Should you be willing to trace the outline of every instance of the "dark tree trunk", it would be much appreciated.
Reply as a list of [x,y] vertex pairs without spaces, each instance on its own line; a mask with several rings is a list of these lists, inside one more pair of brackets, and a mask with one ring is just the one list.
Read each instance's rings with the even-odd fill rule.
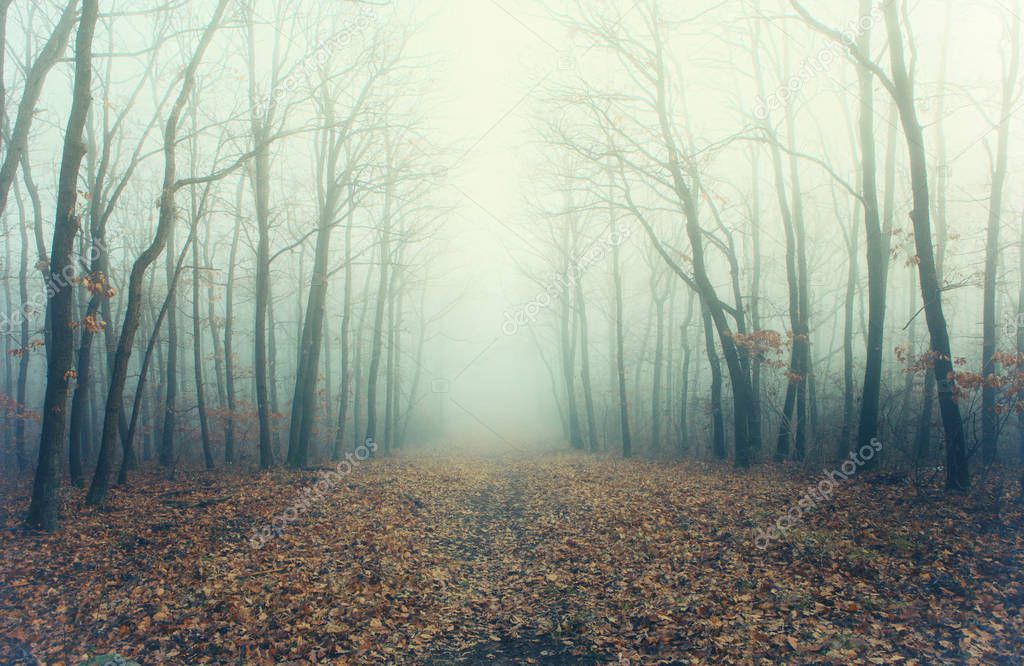
[[653,20],[654,58],[652,76],[656,86],[653,102],[659,123],[660,137],[667,153],[669,174],[674,191],[684,213],[686,234],[690,242],[693,268],[692,286],[698,291],[716,329],[730,375],[733,391],[735,454],[734,464],[739,468],[749,467],[751,460],[749,421],[752,396],[750,382],[727,320],[725,309],[709,277],[706,265],[703,234],[700,223],[696,197],[701,189],[696,173],[688,173],[692,180],[688,182],[680,158],[680,153],[673,131],[673,122],[668,106],[663,45],[658,22]]
[[[1024,355],[1024,216],[1020,223],[1019,248],[1019,287],[1016,323],[1016,342],[1018,354]],[[1018,462],[1024,465],[1024,410],[1018,413]],[[1024,492],[1024,484],[1021,491]]]
[[702,306],[705,344],[712,378],[710,400],[712,427],[712,454],[716,459],[725,460],[728,456],[725,438],[725,432],[722,401],[722,379],[721,366],[714,340],[714,330],[713,323],[707,308]]
[[[858,427],[857,448],[868,445],[878,436],[878,428],[885,325],[888,254],[888,243],[883,235],[880,222],[877,177],[877,164],[874,127],[875,118],[874,77],[866,67],[858,67],[860,98],[859,134],[861,155],[862,189],[866,237],[868,284],[868,325],[862,401]],[[867,54],[871,47],[871,30],[861,31],[858,47]],[[870,14],[871,0],[860,0],[860,10],[862,17]]]
[[844,312],[843,347],[843,371],[844,389],[842,430],[836,452],[836,459],[845,458],[852,445],[853,423],[855,407],[854,364],[854,320],[855,298],[859,280],[858,252],[859,236],[855,228],[851,228],[847,234],[847,241],[849,264]]
[[[140,365],[139,378],[136,386],[128,429],[124,439],[129,447],[134,441],[135,435],[142,412],[142,404],[146,394],[146,383],[148,372],[160,335],[161,328],[173,301],[172,292],[169,290],[158,313],[154,319],[153,328],[144,351]],[[193,230],[181,251],[174,266],[170,284],[172,288],[176,285],[182,271],[183,264],[188,252],[189,246],[195,239]],[[122,485],[127,483],[128,457],[123,457],[117,484]]]
[[[164,401],[162,407],[164,415],[158,458],[160,465],[166,468],[176,468],[177,457],[175,449],[178,376],[177,300],[175,283],[173,282],[174,264],[174,255],[168,252],[166,256],[166,276],[168,287],[169,306],[166,319],[167,323],[166,373]],[[172,252],[175,245],[174,225],[172,221],[168,231],[167,245]]]
[[[29,467],[25,429],[26,422],[25,405],[27,398],[27,380],[31,356],[28,349],[30,338],[29,319],[24,315],[21,319],[20,334],[20,349],[16,393],[17,407],[18,411],[15,429],[16,449],[16,455],[19,472],[26,472]],[[28,231],[24,213],[22,212],[20,228],[21,252],[21,268],[19,274],[19,294],[23,309],[27,305],[29,297],[28,286],[29,264],[28,241]],[[38,206],[34,206],[34,215],[41,216],[41,211]],[[19,207],[23,208],[19,195]]]
[[354,186],[349,184],[349,194],[348,213],[346,217],[344,248],[344,276],[342,312],[340,336],[341,370],[341,387],[339,393],[338,424],[332,454],[333,460],[340,460],[342,455],[349,397],[351,388],[350,367],[350,336],[352,305],[352,235],[354,215]]
[[234,308],[234,286],[238,247],[242,223],[240,216],[243,181],[240,180],[236,200],[236,214],[228,265],[225,292],[225,314],[223,352],[225,375],[225,389],[227,404],[227,413],[225,425],[224,445],[225,463],[235,462],[235,440],[236,394],[234,378],[233,322]]
[[[71,326],[73,287],[70,280],[74,270],[72,259],[75,239],[80,227],[79,213],[77,209],[77,189],[79,172],[86,148],[83,139],[91,98],[92,64],[92,41],[98,14],[98,0],[83,0],[75,50],[75,72],[72,107],[65,136],[57,193],[55,224],[49,266],[49,279],[54,288],[48,290],[47,315],[51,330],[47,353],[46,388],[43,409],[38,464],[27,521],[30,527],[52,531],[58,527],[60,467],[65,431],[66,405],[74,355],[74,331]],[[0,211],[5,202],[8,185],[0,193]]]
[[684,455],[689,448],[689,404],[690,370],[692,351],[690,344],[690,329],[695,309],[694,304],[697,297],[692,292],[687,295],[687,315],[681,327],[681,345],[683,352],[683,356],[679,400],[679,411],[680,419],[678,433],[679,439],[677,448],[680,455]]
[[652,292],[655,303],[656,313],[656,321],[655,346],[653,364],[653,377],[651,398],[652,402],[651,409],[652,424],[651,435],[652,453],[660,452],[662,443],[662,423],[663,419],[662,406],[662,379],[664,354],[665,302],[668,296],[667,288],[662,294],[657,293],[657,286],[652,279]]
[[580,340],[581,366],[581,379],[584,396],[584,404],[586,413],[589,448],[591,452],[596,452],[599,448],[591,376],[589,345],[589,329],[586,304],[582,284],[582,276],[576,280],[575,299],[579,315],[578,319]]
[[139,323],[143,297],[143,281],[147,270],[164,250],[176,215],[174,196],[177,186],[175,179],[178,123],[185,104],[194,86],[196,71],[230,0],[220,0],[210,23],[204,32],[197,48],[184,72],[178,96],[168,115],[163,140],[164,170],[157,227],[153,240],[133,264],[128,286],[127,302],[110,379],[110,384],[104,412],[104,419],[100,450],[94,477],[87,496],[87,503],[94,505],[103,504],[109,484],[109,477],[113,462],[113,453],[122,411],[123,395],[130,358]]
[[[999,117],[996,161],[992,175],[992,184],[989,209],[984,280],[982,374],[986,379],[995,373],[994,357],[997,344],[997,319],[996,284],[1000,248],[999,241],[1005,183],[1008,169],[1009,136],[1014,104],[1019,95],[1018,84],[1020,65],[1021,19],[1015,15],[1012,19],[1014,24],[1010,46],[1010,61],[1004,84],[1002,106]],[[998,390],[993,382],[985,381],[982,390],[982,455],[984,464],[989,465],[996,461],[998,449],[999,419],[996,409]]]
[[192,279],[192,289],[193,347],[193,361],[196,390],[197,409],[200,423],[200,431],[204,462],[206,469],[214,469],[214,462],[208,420],[206,400],[206,392],[202,368],[203,364],[202,345],[202,322],[200,312],[200,277],[198,244],[195,239],[195,227],[204,211],[194,211],[192,239],[192,260],[193,264]]
[[[384,315],[389,292],[391,249],[391,216],[394,179],[394,174],[389,172],[385,186],[385,198],[381,232],[379,279],[371,339],[370,363],[368,371],[366,404],[367,422],[364,442],[376,442],[377,405],[377,390],[382,352]],[[389,169],[393,167],[390,143],[387,150],[387,158]]]
[[254,138],[257,142],[253,167],[252,184],[256,202],[255,206],[258,234],[256,257],[254,347],[254,362],[255,386],[259,427],[259,466],[262,471],[274,466],[274,456],[271,441],[272,434],[271,411],[268,392],[267,313],[270,295],[269,218],[269,152],[262,132]]
[[[615,333],[615,350],[617,385],[618,391],[617,395],[622,454],[624,458],[630,458],[632,454],[632,444],[630,431],[626,382],[624,346],[624,319],[623,294],[620,261],[620,243],[613,243],[612,254],[612,266],[615,307],[614,315]],[[609,207],[609,234],[617,233],[614,213]],[[611,174],[609,170],[610,188],[611,186]]]
[[918,269],[925,315],[931,340],[931,349],[934,355],[934,373],[938,386],[939,406],[946,443],[946,487],[950,490],[965,490],[970,484],[964,430],[961,412],[955,398],[951,379],[954,375],[948,330],[942,304],[942,290],[937,271],[931,232],[930,205],[926,153],[922,128],[918,119],[912,79],[907,71],[904,53],[902,28],[896,3],[890,2],[883,5],[890,47],[890,58],[893,76],[891,91],[899,109],[901,122],[907,142],[910,161],[914,208],[911,213],[918,260]]

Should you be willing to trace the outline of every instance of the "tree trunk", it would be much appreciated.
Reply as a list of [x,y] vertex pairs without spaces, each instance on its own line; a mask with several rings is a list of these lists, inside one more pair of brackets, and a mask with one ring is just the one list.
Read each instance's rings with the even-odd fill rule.
[[[29,462],[26,444],[25,426],[26,422],[25,405],[27,398],[27,381],[31,355],[28,349],[30,339],[29,318],[22,315],[20,330],[20,348],[16,395],[18,413],[15,426],[16,454],[19,473],[29,470]],[[19,293],[24,314],[24,308],[28,303],[29,296],[28,287],[29,264],[28,241],[28,231],[24,213],[22,211],[20,229],[21,251],[21,269],[19,273]],[[34,207],[34,215],[41,216],[40,207]],[[24,209],[19,195],[19,208]]]
[[254,139],[258,141],[255,152],[252,185],[256,202],[255,207],[258,232],[256,259],[254,344],[254,362],[255,386],[259,427],[259,466],[261,470],[269,469],[275,464],[271,441],[272,433],[271,412],[268,393],[267,330],[267,312],[270,295],[269,220],[269,156],[265,138],[260,134]]
[[[999,241],[1005,181],[1007,175],[1010,125],[1013,113],[1013,107],[1018,96],[1018,82],[1020,66],[1021,19],[1014,14],[1010,51],[1010,62],[1004,83],[1003,95],[998,132],[996,159],[993,172],[987,229],[987,237],[984,279],[982,376],[987,379],[995,373],[994,357],[997,343],[997,320],[996,283],[1000,247]],[[984,381],[982,391],[982,455],[984,464],[989,465],[996,461],[998,449],[999,419],[996,408],[998,390],[993,382]]]
[[220,0],[210,23],[204,32],[197,48],[184,72],[178,96],[168,115],[163,138],[164,168],[156,233],[151,243],[134,262],[129,281],[126,307],[111,375],[105,409],[100,451],[94,476],[86,500],[91,505],[101,505],[107,492],[115,442],[117,436],[129,361],[138,327],[143,297],[142,288],[146,271],[164,250],[176,215],[174,202],[176,163],[177,133],[181,113],[194,85],[197,68],[220,22],[229,0]]
[[389,170],[385,187],[383,216],[381,222],[381,232],[379,278],[371,341],[370,362],[367,381],[367,424],[364,442],[376,442],[376,428],[377,416],[376,412],[377,388],[383,341],[383,327],[385,310],[389,292],[391,241],[391,216],[394,181],[394,174],[389,171],[393,168],[391,146],[388,142],[387,151],[387,163]]
[[[60,480],[61,450],[65,433],[65,414],[69,380],[72,374],[74,331],[71,327],[74,265],[71,260],[75,239],[80,227],[79,213],[77,209],[77,189],[79,172],[85,152],[83,137],[91,99],[92,61],[92,41],[98,14],[98,0],[83,0],[75,51],[75,71],[72,106],[65,136],[57,193],[55,228],[51,245],[47,307],[47,316],[51,327],[50,342],[47,346],[47,372],[37,470],[27,520],[30,527],[52,531],[58,527],[59,501],[57,495]],[[7,191],[1,191],[0,210],[5,202]]]
[[[620,243],[613,243],[612,254],[612,266],[615,307],[614,315],[615,329],[615,351],[619,414],[622,457],[629,459],[632,455],[632,445],[629,422],[624,351],[624,321],[622,283],[620,263]],[[609,202],[609,234],[616,234],[615,215]],[[609,171],[609,185],[611,188],[611,172]]]
[[159,462],[162,467],[172,469],[176,467],[177,457],[175,449],[176,425],[176,403],[178,383],[178,351],[176,286],[173,281],[174,265],[174,255],[170,253],[175,247],[174,222],[169,227],[167,243],[169,250],[166,256],[166,277],[168,288],[169,308],[167,314],[166,380],[164,388],[165,393],[162,407],[164,414],[159,451]]
[[[864,67],[858,67],[860,98],[859,134],[861,154],[862,190],[866,236],[868,284],[868,325],[864,377],[861,408],[858,427],[857,449],[867,446],[878,436],[878,429],[886,308],[887,269],[889,260],[888,245],[881,228],[877,181],[877,164],[874,127],[874,81],[872,73]],[[858,47],[868,54],[871,47],[871,30],[861,30]],[[871,0],[860,0],[861,16],[870,15]]]
[[206,402],[206,393],[202,368],[203,364],[202,345],[202,323],[200,313],[200,279],[198,243],[195,239],[195,228],[204,211],[200,210],[194,212],[192,239],[192,261],[193,265],[192,278],[192,290],[193,348],[193,360],[196,391],[197,408],[199,419],[201,440],[205,466],[208,470],[214,468],[214,462],[210,436]]
[[339,393],[338,424],[332,454],[333,460],[340,460],[343,448],[349,396],[351,386],[350,371],[350,337],[352,302],[352,234],[354,217],[354,186],[350,183],[349,192],[348,213],[346,217],[344,248],[344,278],[342,312],[340,336],[341,370],[341,387]]
[[934,355],[934,374],[939,387],[939,407],[946,440],[946,487],[950,490],[964,490],[970,486],[963,422],[959,406],[954,397],[953,368],[948,330],[942,304],[942,291],[937,271],[931,233],[930,206],[926,153],[922,128],[918,119],[912,79],[906,69],[902,29],[896,3],[888,2],[883,5],[890,46],[890,56],[893,78],[891,91],[899,109],[909,153],[914,207],[911,213],[918,260],[918,269],[926,320],[931,340],[931,349]]
[[596,452],[599,448],[591,376],[589,345],[589,330],[586,305],[582,283],[582,275],[576,280],[575,297],[577,310],[579,314],[578,321],[579,326],[581,361],[581,378],[584,397],[584,403],[587,421],[589,448],[591,452]]
[[[153,328],[144,351],[140,364],[139,377],[136,387],[128,430],[123,439],[127,447],[132,445],[142,411],[142,405],[146,392],[146,382],[150,365],[159,340],[161,327],[173,301],[172,291],[169,290],[158,313],[154,319]],[[174,266],[170,287],[175,287],[182,271],[184,260],[188,253],[190,244],[194,242],[194,228],[181,251]],[[129,457],[123,456],[117,484],[122,485],[126,483]]]
[[725,460],[728,456],[726,445],[722,400],[722,379],[721,366],[714,340],[714,330],[713,323],[707,308],[702,306],[702,316],[704,327],[705,344],[712,378],[710,398],[712,427],[712,455],[719,460]]
[[[859,268],[858,264],[859,238],[856,228],[851,227],[847,234],[847,240],[849,263],[844,309],[843,350],[844,361],[843,368],[844,388],[843,411],[843,426],[836,452],[836,459],[844,459],[851,448],[855,405],[854,364],[854,350],[853,346],[855,297],[859,281]],[[877,422],[877,413],[873,420]],[[879,357],[882,349],[878,349]],[[869,349],[869,355],[874,350]]]
[[656,322],[655,345],[653,363],[653,375],[651,399],[652,400],[651,411],[652,423],[651,436],[652,452],[657,453],[661,451],[662,437],[662,423],[663,419],[662,408],[662,380],[664,353],[665,302],[668,296],[668,290],[661,294],[657,293],[657,285],[652,279],[652,294],[655,302],[656,314]]
[[234,431],[236,412],[236,394],[234,378],[233,322],[234,306],[234,286],[238,247],[242,224],[240,216],[243,181],[240,180],[237,192],[235,223],[230,250],[225,291],[225,314],[223,352],[225,375],[225,389],[227,404],[227,413],[225,425],[224,445],[225,463],[235,462],[235,438]]

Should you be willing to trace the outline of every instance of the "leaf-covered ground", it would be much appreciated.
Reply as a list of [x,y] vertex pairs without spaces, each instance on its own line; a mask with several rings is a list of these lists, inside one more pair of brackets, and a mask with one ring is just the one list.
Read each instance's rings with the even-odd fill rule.
[[798,500],[814,477],[774,468],[743,475],[695,464],[675,465],[550,456],[532,460],[401,458],[361,463],[275,538],[254,550],[251,532],[279,515],[318,477],[312,472],[249,476],[202,472],[169,482],[156,474],[138,475],[130,490],[117,490],[102,512],[81,507],[81,491],[68,491],[65,529],[57,535],[26,535],[19,526],[28,488],[4,489],[0,543],[0,663],[74,664],[110,650],[145,664],[394,663],[398,664],[777,663],[940,663],[1019,664],[1024,653],[1022,512],[1010,488],[951,498],[865,475],[839,485],[832,500],[807,513],[783,541],[761,551],[754,543],[755,527],[765,527]]

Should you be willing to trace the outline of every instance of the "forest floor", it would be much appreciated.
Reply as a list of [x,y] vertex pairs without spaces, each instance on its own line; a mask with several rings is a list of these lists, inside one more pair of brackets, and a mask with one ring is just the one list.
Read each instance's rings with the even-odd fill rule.
[[[743,475],[709,465],[629,462],[567,456],[527,458],[453,460],[405,457],[357,463],[300,511],[296,500],[319,479],[316,472],[274,472],[260,475],[190,472],[171,481],[156,473],[139,473],[129,489],[116,489],[104,510],[82,507],[82,491],[67,491],[64,529],[55,535],[26,534],[19,525],[29,493],[26,484],[0,489],[0,664],[78,664],[90,656],[114,650],[143,664],[366,664],[811,663],[936,663],[1019,664],[1024,651],[1024,541],[1016,486],[1000,491],[993,482],[967,496],[948,497],[866,472],[838,484],[832,497],[808,509],[784,536],[762,549],[754,539],[823,477],[771,466]],[[289,517],[282,530],[261,541],[252,535],[280,515]]]

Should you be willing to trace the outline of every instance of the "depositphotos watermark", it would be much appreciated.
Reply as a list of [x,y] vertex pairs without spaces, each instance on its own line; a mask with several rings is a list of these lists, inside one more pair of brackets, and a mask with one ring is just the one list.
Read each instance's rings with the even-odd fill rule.
[[253,549],[261,548],[273,537],[280,536],[287,525],[297,520],[299,515],[324,499],[327,493],[333,489],[343,477],[351,473],[355,467],[369,458],[379,447],[372,438],[367,438],[364,445],[356,447],[355,452],[345,452],[345,459],[338,462],[333,470],[319,472],[319,480],[302,490],[293,501],[291,505],[272,519],[269,523],[261,528],[253,527],[253,534],[248,541]]
[[30,323],[46,312],[47,301],[62,290],[74,284],[79,276],[89,273],[89,265],[99,257],[101,252],[107,249],[100,240],[89,246],[84,256],[75,255],[57,274],[44,267],[45,275],[44,289],[35,292],[18,308],[8,313],[0,311],[0,334],[7,334],[17,331],[25,321]]
[[1016,340],[1021,331],[1024,331],[1024,313],[1020,313],[1015,315],[1007,314],[1004,318],[1003,324],[1005,337],[1012,340]]
[[806,59],[797,73],[793,75],[775,91],[770,93],[764,98],[758,96],[754,115],[760,120],[765,120],[772,112],[784,107],[800,92],[805,85],[830,68],[836,60],[844,56],[844,49],[852,48],[859,37],[872,29],[881,18],[881,6],[875,5],[869,14],[849,23],[845,29],[838,31],[842,38],[842,44],[832,40],[813,56]]
[[510,336],[515,335],[522,328],[536,321],[541,312],[552,306],[554,299],[560,290],[576,283],[591,266],[601,260],[609,249],[619,246],[626,242],[632,233],[633,227],[622,226],[607,234],[601,241],[571,263],[563,274],[554,275],[532,301],[505,311],[504,316],[505,320],[501,329],[504,334]]
[[772,541],[781,541],[789,530],[801,521],[805,515],[823,503],[831,499],[838,482],[847,480],[876,455],[883,445],[877,438],[872,438],[870,445],[862,446],[858,451],[850,453],[850,459],[844,461],[837,470],[826,472],[821,481],[809,487],[807,492],[785,512],[778,517],[774,524],[769,526],[767,530],[759,528],[755,529],[755,544],[758,549],[764,550],[768,548]]
[[357,15],[348,20],[340,29],[307,54],[291,71],[285,79],[272,90],[269,96],[258,96],[254,108],[262,115],[268,115],[281,101],[285,94],[293,91],[298,87],[301,73],[307,76],[314,74],[318,68],[327,64],[333,54],[350,43],[356,35],[360,34],[379,20],[378,7],[391,4],[391,0],[382,0],[374,4],[360,3]]

